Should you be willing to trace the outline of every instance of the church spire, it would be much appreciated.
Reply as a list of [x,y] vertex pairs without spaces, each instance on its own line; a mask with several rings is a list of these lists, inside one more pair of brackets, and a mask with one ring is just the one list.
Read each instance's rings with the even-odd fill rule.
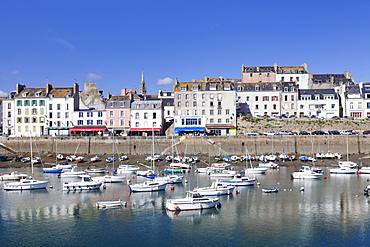
[[145,95],[147,92],[146,85],[144,77],[144,71],[142,71],[142,77],[140,85],[140,94]]

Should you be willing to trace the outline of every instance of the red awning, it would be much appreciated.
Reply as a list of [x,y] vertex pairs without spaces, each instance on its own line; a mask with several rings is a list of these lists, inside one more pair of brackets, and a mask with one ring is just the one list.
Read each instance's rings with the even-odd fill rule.
[[231,126],[232,127],[228,126],[224,126],[210,127],[209,126],[205,128],[210,129],[221,129],[219,128],[224,129],[234,129],[237,127]]
[[78,128],[80,127],[74,127],[76,128],[71,128],[70,131],[102,131],[106,130],[106,127],[89,127],[83,128],[85,127]]
[[160,128],[130,128],[130,131],[153,131],[151,130],[155,131],[159,131],[162,129]]

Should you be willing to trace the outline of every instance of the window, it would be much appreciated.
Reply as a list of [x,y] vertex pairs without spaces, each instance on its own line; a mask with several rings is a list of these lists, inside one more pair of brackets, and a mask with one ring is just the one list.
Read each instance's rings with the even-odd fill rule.
[[267,109],[267,104],[264,104],[264,109]]
[[291,95],[291,101],[294,101],[294,95]]
[[202,110],[202,115],[205,115],[205,110]]
[[210,99],[213,99],[214,98],[214,94],[212,92],[209,96]]
[[16,110],[18,111],[18,115],[21,115],[21,109]]
[[185,99],[188,100],[189,98],[189,94],[185,94]]
[[[21,100],[17,100],[17,106],[22,106],[22,101]],[[8,105],[8,109],[11,109],[9,107],[9,103]]]
[[284,82],[284,77],[281,77],[281,81]]
[[156,119],[157,117],[157,113],[154,112],[153,115],[153,119]]
[[66,104],[66,108],[65,106],[66,110],[69,110],[69,104]]
[[83,120],[78,120],[77,123],[77,125],[83,125]]
[[194,115],[197,115],[197,110],[194,110]]
[[87,120],[87,125],[93,125],[93,120]]
[[228,118],[226,118],[226,123],[229,123],[230,121],[230,119]]
[[210,121],[211,125],[212,124],[214,123],[214,119],[211,118]]
[[135,119],[139,119],[139,113],[135,113]]
[[181,100],[181,94],[178,94],[178,98],[177,96],[178,100]]
[[217,100],[220,101],[222,100],[222,94],[219,93],[217,96]]
[[198,86],[192,86],[192,91],[198,91]]
[[210,115],[213,115],[214,114],[214,110],[210,110]]
[[270,77],[270,73],[267,73],[267,77]]
[[180,89],[180,91],[186,91],[186,86],[181,86]]
[[273,104],[273,110],[276,110],[277,106],[276,104]]
[[114,111],[109,111],[109,115],[110,117],[114,117]]
[[205,94],[202,94],[202,99],[205,99]]
[[242,87],[241,86],[237,86],[237,91],[241,91],[242,89]]
[[189,102],[187,100],[185,103],[185,107],[189,107]]
[[57,118],[60,118],[61,117],[61,113],[59,112],[57,112]]
[[246,96],[246,101],[250,101],[250,96]]
[[296,77],[296,81],[299,82],[299,77]]
[[11,117],[11,112],[8,112],[7,116],[10,117]]
[[362,109],[362,102],[358,102],[358,109]]
[[103,115],[103,113],[102,112],[98,112],[98,117],[102,117]]
[[284,98],[286,102],[287,100],[288,102],[288,96],[286,94]]
[[202,105],[204,108],[205,105],[205,101],[202,101]]
[[40,123],[44,123],[45,122],[45,118],[44,117],[40,117],[39,119]]
[[65,112],[65,118],[68,119],[69,117],[69,113],[67,112]]
[[265,101],[269,101],[269,96],[263,96],[262,100]]
[[152,125],[152,127],[157,127],[157,123],[155,122],[153,122]]
[[37,114],[37,109],[36,108],[32,108],[32,110],[31,110],[33,115]]
[[139,127],[139,122],[135,122],[135,127]]
[[22,118],[20,117],[17,118],[17,123],[22,123]]
[[255,101],[258,101],[259,100],[258,96],[255,96]]
[[83,112],[79,112],[79,117],[83,117]]
[[193,107],[197,106],[197,102],[195,101],[193,101]]
[[37,118],[36,117],[32,117],[32,123],[37,123]]
[[93,117],[93,112],[87,112],[87,117]]
[[272,96],[271,99],[273,101],[278,101],[278,96]]
[[120,111],[120,117],[125,117],[125,112],[124,111]]
[[197,94],[193,94],[193,99],[196,100],[197,98]]
[[52,104],[49,104],[49,110],[52,110],[53,106],[52,108]]
[[41,106],[45,106],[45,100],[40,100],[39,105]]
[[120,121],[120,126],[124,126],[125,125],[125,121],[126,120],[122,119]]
[[255,105],[255,108],[256,110],[260,108],[259,107],[258,105]]
[[97,120],[97,125],[103,125],[103,120]]
[[289,109],[295,109],[294,103],[291,103],[291,108]]
[[109,122],[109,125],[112,126],[114,125],[114,122],[112,118]]
[[354,103],[352,102],[350,102],[350,109],[353,109],[354,107]]
[[213,107],[214,106],[214,102],[212,101],[210,101],[210,106]]
[[25,118],[25,123],[29,123],[29,117],[25,117],[24,120]]
[[178,107],[181,107],[181,102],[178,102]]
[[255,86],[255,91],[260,91],[260,86],[258,85]]
[[29,100],[25,100],[24,102],[25,104],[23,105],[27,106],[30,106],[30,101]]
[[225,112],[226,115],[229,115],[230,114],[230,110],[228,109],[226,109]]
[[290,77],[290,81],[292,82],[293,81],[293,77]]
[[218,124],[221,124],[222,123],[222,119],[218,119]]
[[217,114],[220,115],[222,114],[222,110],[218,110]]
[[53,113],[51,111],[49,114],[49,118],[53,118]]

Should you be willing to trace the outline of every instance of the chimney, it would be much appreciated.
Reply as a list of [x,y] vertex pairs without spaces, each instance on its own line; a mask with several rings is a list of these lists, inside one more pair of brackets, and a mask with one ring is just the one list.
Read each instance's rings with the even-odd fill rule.
[[48,83],[46,85],[46,95],[48,95],[52,89],[52,85]]

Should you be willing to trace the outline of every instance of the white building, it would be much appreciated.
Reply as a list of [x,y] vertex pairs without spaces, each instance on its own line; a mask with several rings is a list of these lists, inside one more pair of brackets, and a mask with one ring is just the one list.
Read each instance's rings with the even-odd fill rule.
[[335,116],[339,116],[339,111],[340,103],[338,95],[334,89],[304,89],[299,91],[299,99],[297,103],[299,106],[299,117],[308,116],[315,116],[319,118],[331,118]]

